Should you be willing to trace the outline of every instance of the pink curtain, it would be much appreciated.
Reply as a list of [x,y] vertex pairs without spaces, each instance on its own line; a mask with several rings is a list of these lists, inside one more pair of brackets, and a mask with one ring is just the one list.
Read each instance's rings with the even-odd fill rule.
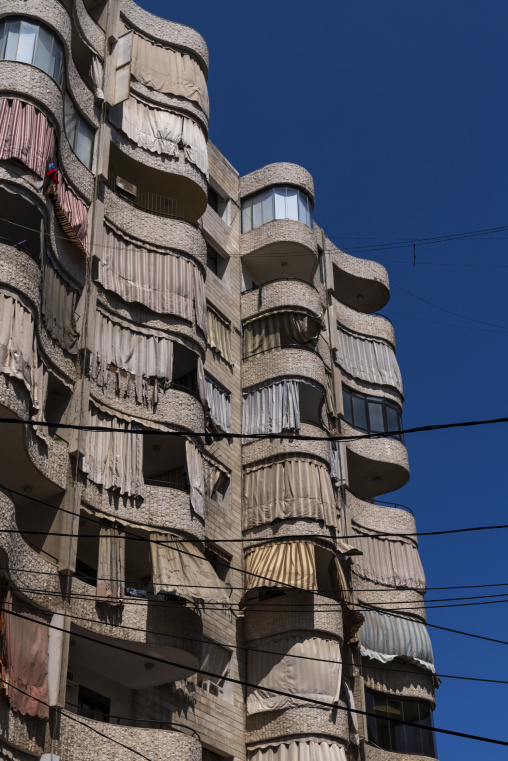
[[[5,658],[7,667],[7,694],[11,708],[23,714],[45,719],[49,718],[48,669],[48,650],[49,628],[45,624],[50,623],[48,615],[20,603],[14,598],[10,590],[6,591],[4,605],[5,610],[3,631],[4,637]],[[20,613],[24,618],[13,615],[9,611]]]
[[71,230],[67,230],[65,224],[62,225],[67,235],[71,238],[76,236],[83,248],[86,250],[87,240],[88,218],[88,212],[87,208],[67,186],[60,172],[59,173],[58,196],[58,203]]
[[37,175],[43,179],[48,161],[54,161],[56,145],[55,131],[46,116],[33,106],[18,100],[12,100],[5,98],[0,98],[0,159],[4,160],[15,158],[22,162]]

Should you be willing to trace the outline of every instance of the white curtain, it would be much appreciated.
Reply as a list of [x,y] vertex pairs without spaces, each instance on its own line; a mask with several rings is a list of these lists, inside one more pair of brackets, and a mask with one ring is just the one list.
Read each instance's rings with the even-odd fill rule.
[[203,459],[200,450],[188,439],[186,439],[186,457],[188,474],[190,486],[190,502],[195,513],[204,519],[205,514],[204,501],[204,482]]
[[[173,342],[167,338],[153,333],[142,332],[134,326],[130,326],[107,315],[96,311],[94,344],[90,359],[90,376],[102,387],[106,385],[108,376],[108,368],[110,364],[131,374],[135,380],[136,399],[140,404],[149,402],[148,378],[155,378],[152,395],[156,392],[159,380],[164,388],[171,384],[173,359]],[[151,401],[156,401],[156,397]]]
[[31,393],[32,387],[32,373],[34,369],[34,319],[31,311],[16,294],[0,290],[0,372],[22,381]]
[[68,285],[52,265],[46,256],[43,268],[43,278],[41,308],[44,321],[49,334],[67,351],[72,354],[77,354],[79,337],[79,317],[78,308],[79,293]]
[[[341,683],[342,665],[340,645],[338,641],[319,637],[308,637],[302,634],[293,634],[271,638],[268,645],[262,644],[263,653],[251,647],[248,652],[248,681],[259,686],[255,688],[247,688],[247,697],[246,706],[248,715],[266,711],[280,710],[305,705],[306,699],[323,701],[330,704],[330,708],[338,703]],[[280,695],[269,692],[271,688],[290,694]],[[273,655],[265,650],[277,653]]]
[[351,333],[338,324],[338,347],[336,351],[336,363],[348,373],[355,378],[375,384],[392,386],[402,394],[403,392],[402,380],[394,349],[386,342],[362,335]]
[[120,130],[139,147],[154,153],[167,155],[171,157],[178,157],[180,144],[184,148],[186,160],[195,165],[208,179],[208,153],[206,139],[199,125],[186,116],[173,112],[149,106],[131,97],[110,109],[109,117],[112,124]]
[[247,435],[265,433],[277,433],[287,430],[298,430],[300,426],[299,382],[295,380],[285,380],[269,385],[244,395],[243,400],[243,433]]
[[209,378],[205,376],[206,392],[206,398],[212,421],[223,431],[228,432],[232,432],[231,411],[231,399],[230,394],[221,388]]
[[328,741],[306,741],[304,739],[296,741],[277,744],[277,741],[273,741],[273,744],[264,743],[262,746],[248,751],[248,761],[346,761],[346,755],[345,748],[339,743]]
[[133,424],[123,419],[111,416],[101,411],[94,405],[90,403],[89,425],[96,426],[106,429],[119,429],[88,432],[87,449],[86,457],[80,457],[80,468],[93,482],[106,488],[117,489],[120,493],[138,497],[144,497],[143,461],[143,437],[141,433],[132,433],[134,429]]
[[203,660],[200,668],[204,671],[207,671],[214,675],[204,674],[201,676],[201,680],[208,680],[216,684],[220,684],[229,672],[229,666],[231,659],[231,652],[220,646],[211,642],[207,642],[203,644],[202,652]]
[[103,66],[101,61],[98,56],[93,55],[89,73],[94,86],[94,93],[96,98],[100,100],[104,100],[104,94],[102,89],[103,75]]

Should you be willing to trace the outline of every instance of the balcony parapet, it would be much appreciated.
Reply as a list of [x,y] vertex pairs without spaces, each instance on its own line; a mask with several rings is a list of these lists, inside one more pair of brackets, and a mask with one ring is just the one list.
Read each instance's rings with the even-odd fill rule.
[[434,676],[426,669],[417,669],[414,664],[406,664],[400,660],[395,663],[390,662],[376,666],[376,662],[363,657],[362,673],[366,688],[400,698],[412,698],[428,702],[435,708]]
[[241,198],[251,195],[271,186],[278,185],[286,185],[295,186],[303,190],[310,198],[314,205],[314,186],[313,179],[309,172],[301,166],[287,162],[279,162],[264,166],[240,178],[240,190],[239,194]]
[[[303,222],[290,219],[275,219],[242,234],[240,242],[240,252],[241,256],[253,255],[257,252],[268,248],[275,254],[278,248],[281,253],[288,252],[286,257],[277,257],[278,265],[284,258],[291,259],[291,255],[308,252],[310,256],[309,261],[315,266],[317,262],[317,243],[314,231]],[[280,269],[281,276],[285,273]],[[310,280],[310,273],[306,278]]]
[[337,299],[351,308],[366,313],[377,312],[386,305],[390,296],[388,272],[381,264],[371,260],[359,258],[346,253],[335,246],[330,239],[325,238],[326,249],[331,255],[332,266],[337,269],[339,277],[335,279],[332,272],[332,281],[330,285]]
[[395,335],[393,326],[390,320],[381,315],[367,314],[354,310],[335,299],[333,301],[335,317],[338,323],[354,333],[357,333],[386,341],[395,349]]
[[338,710],[332,710],[315,706],[305,706],[278,711],[258,713],[247,717],[246,724],[246,744],[263,742],[280,738],[286,742],[288,737],[301,737],[308,734],[313,737],[322,735],[331,738],[336,738],[347,744],[349,740],[349,731],[347,706],[343,701],[339,701]]
[[[254,610],[250,611],[248,605],[245,610],[245,638],[248,642],[269,638],[282,633],[289,633],[293,631],[309,631],[336,637],[343,643],[343,627],[342,612],[339,604],[334,608],[330,603],[330,599],[310,592],[295,592],[289,591],[285,595],[261,601],[256,600],[253,605]],[[269,640],[263,648],[271,650]]]
[[[397,615],[414,617],[425,623],[426,617],[423,593],[413,589],[403,589],[379,584],[369,579],[361,578],[355,574],[353,565],[352,586],[355,590],[359,603],[359,609],[362,610],[361,602],[368,606],[373,606],[381,610],[386,609],[390,612],[394,611]],[[354,540],[349,541],[354,545]]]
[[[242,455],[244,465],[282,455],[288,456],[301,454],[317,458],[330,467],[330,447],[328,439],[328,432],[314,424],[302,422],[300,430],[293,439],[285,438],[255,439],[250,443],[243,446]],[[312,436],[322,440],[298,440],[298,436]],[[287,436],[290,432],[284,431],[282,435]]]
[[429,756],[418,755],[387,751],[380,748],[378,746],[365,743],[364,746],[364,753],[365,761],[438,761]]
[[[349,479],[349,489],[360,498],[369,498],[399,489],[406,484],[409,478],[409,468],[407,451],[405,445],[399,440],[389,437],[382,438],[364,438],[352,441],[346,441]],[[341,431],[344,436],[363,435],[342,420],[341,425]]]
[[263,541],[293,537],[298,537],[303,540],[306,536],[322,538],[325,542],[329,542],[335,548],[336,541],[335,530],[331,527],[324,525],[324,522],[311,519],[285,519],[269,524],[264,524],[251,528],[243,530],[244,548],[248,547]]
[[244,391],[259,384],[279,378],[290,377],[308,379],[322,386],[324,392],[326,388],[326,371],[322,359],[316,352],[302,348],[282,348],[268,351],[244,360],[242,382]]
[[98,24],[95,22],[88,12],[82,0],[76,0],[73,5],[74,13],[77,23],[78,28],[84,41],[96,52],[98,56],[103,57],[105,48],[105,34]]
[[[360,499],[347,490],[346,495],[346,502],[352,521],[360,526],[365,528],[373,532],[392,532],[395,534],[412,534],[416,532],[416,526],[414,516],[406,509],[373,503]],[[412,540],[417,545],[417,539],[415,536]]]
[[287,279],[281,278],[270,282],[250,291],[243,293],[241,299],[242,319],[246,319],[261,315],[274,309],[287,308],[304,309],[310,312],[314,317],[320,317],[323,309],[319,293],[312,285],[305,281],[296,279]]

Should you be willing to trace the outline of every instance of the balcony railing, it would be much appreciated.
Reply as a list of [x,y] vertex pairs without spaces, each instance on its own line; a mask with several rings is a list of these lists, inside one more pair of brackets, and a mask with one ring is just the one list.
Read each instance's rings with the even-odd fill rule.
[[411,508],[402,504],[389,502],[377,499],[376,497],[372,499],[366,499],[365,501],[375,505],[384,506],[400,509],[404,510],[408,512],[414,517],[414,513]]
[[132,186],[132,192],[123,189],[117,182],[117,178],[114,174],[110,173],[107,185],[124,200],[136,207],[140,209],[157,215],[171,218],[186,222],[198,228],[197,220],[200,216],[196,210],[189,204],[181,200],[151,192],[139,187]]

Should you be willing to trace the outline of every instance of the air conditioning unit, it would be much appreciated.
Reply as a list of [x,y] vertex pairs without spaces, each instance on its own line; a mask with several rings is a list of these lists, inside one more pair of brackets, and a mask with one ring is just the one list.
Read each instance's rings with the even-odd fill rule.
[[125,192],[135,197],[137,196],[137,186],[117,176],[116,179],[116,187]]

